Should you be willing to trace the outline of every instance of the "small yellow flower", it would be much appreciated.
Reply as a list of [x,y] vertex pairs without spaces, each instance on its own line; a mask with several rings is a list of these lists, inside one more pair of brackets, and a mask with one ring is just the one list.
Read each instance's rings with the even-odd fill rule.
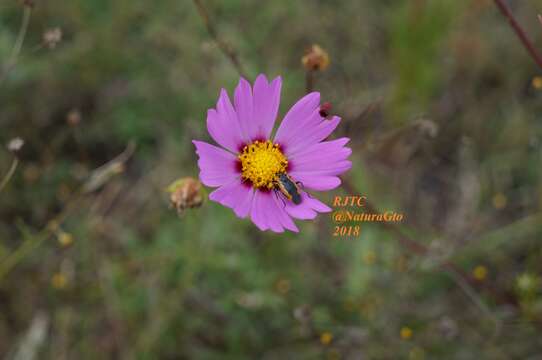
[[473,273],[474,278],[477,280],[482,281],[486,279],[488,273],[488,269],[484,266],[483,265],[479,265],[475,267],[472,273]]
[[363,262],[367,265],[371,265],[375,263],[376,259],[376,255],[374,251],[370,250],[368,252],[367,250],[363,256]]
[[499,192],[494,195],[492,200],[493,204],[494,207],[499,210],[504,208],[507,204],[507,198],[504,194]]
[[400,336],[402,340],[408,340],[412,337],[413,333],[412,329],[406,326],[405,326],[401,328],[400,332]]
[[67,279],[65,275],[63,273],[59,272],[57,273],[55,273],[52,278],[51,281],[52,286],[56,289],[63,289],[66,287],[67,283]]
[[534,76],[532,80],[532,87],[538,90],[542,89],[542,76]]
[[333,338],[333,335],[329,332],[325,331],[327,332],[323,332],[320,336],[320,341],[322,344],[327,346],[328,345],[332,342]]
[[73,242],[73,236],[66,232],[62,231],[57,234],[58,243],[59,242],[61,246],[66,247],[72,244]]

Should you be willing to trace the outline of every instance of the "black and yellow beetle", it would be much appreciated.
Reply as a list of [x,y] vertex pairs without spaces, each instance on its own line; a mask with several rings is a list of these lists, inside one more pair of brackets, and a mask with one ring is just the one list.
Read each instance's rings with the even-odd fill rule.
[[277,175],[279,179],[275,183],[275,191],[280,191],[285,198],[292,201],[296,205],[300,204],[302,200],[300,193],[301,191],[298,185],[298,182],[295,182],[288,174],[284,172]]

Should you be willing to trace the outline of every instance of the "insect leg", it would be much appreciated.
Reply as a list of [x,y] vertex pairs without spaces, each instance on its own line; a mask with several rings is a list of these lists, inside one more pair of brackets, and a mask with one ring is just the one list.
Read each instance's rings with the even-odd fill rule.
[[278,194],[281,192],[275,189],[273,189],[274,192],[277,198],[280,199],[283,205],[283,209],[285,209],[286,205],[285,201],[283,200],[285,199]]
[[303,192],[309,197],[309,198],[314,199],[314,198],[311,194],[306,191]]

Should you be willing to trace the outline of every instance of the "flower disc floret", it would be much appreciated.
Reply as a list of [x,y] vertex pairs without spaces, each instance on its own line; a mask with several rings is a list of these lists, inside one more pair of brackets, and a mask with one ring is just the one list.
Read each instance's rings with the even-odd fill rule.
[[288,163],[287,159],[280,149],[279,145],[270,141],[261,141],[257,140],[248,145],[244,146],[238,157],[241,163],[241,174],[244,181],[250,181],[255,188],[264,189],[272,189],[275,183],[278,179],[278,174],[285,172],[287,168]]

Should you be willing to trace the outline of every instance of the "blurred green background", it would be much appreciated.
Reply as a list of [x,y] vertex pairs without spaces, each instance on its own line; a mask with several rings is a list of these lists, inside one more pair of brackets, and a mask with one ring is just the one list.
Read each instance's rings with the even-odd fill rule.
[[[0,194],[0,355],[10,359],[538,359],[542,357],[542,248],[540,244],[542,232],[542,75],[491,0],[433,0],[203,1],[220,39],[235,49],[250,81],[259,73],[283,77],[281,115],[305,92],[304,49],[316,42],[328,52],[332,63],[326,71],[315,73],[315,87],[343,119],[335,136],[351,137],[353,169],[345,177],[351,188],[315,195],[331,205],[333,195],[365,194],[375,207],[405,213],[405,222],[390,229],[377,223],[363,224],[360,237],[334,238],[331,216],[322,214],[314,222],[299,222],[300,234],[261,233],[250,221],[237,219],[232,211],[210,201],[180,217],[168,204],[167,185],[179,177],[198,175],[192,139],[210,140],[205,127],[206,110],[214,106],[221,87],[232,92],[240,76],[214,42],[191,0],[35,1],[23,45],[13,67],[10,61],[26,8],[15,0],[0,3],[0,144],[19,136],[25,140],[14,175]],[[542,51],[542,29],[535,16],[542,8],[538,0],[509,1],[516,16]],[[14,156],[4,146],[0,153],[0,179],[7,173]],[[101,167],[128,149],[129,159],[116,167]],[[443,271],[441,263],[452,262],[462,271]],[[410,240],[425,246],[421,252],[408,245]]]

